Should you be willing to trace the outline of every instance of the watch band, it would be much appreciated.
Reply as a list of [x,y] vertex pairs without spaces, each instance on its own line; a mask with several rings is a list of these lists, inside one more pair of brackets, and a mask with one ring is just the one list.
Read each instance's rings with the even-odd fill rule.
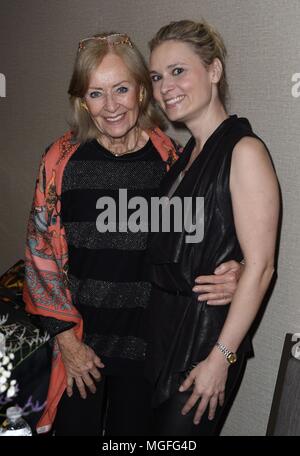
[[229,363],[231,364],[235,363],[237,359],[237,355],[233,352],[228,349],[225,345],[219,342],[216,342],[216,345],[219,349],[224,355]]

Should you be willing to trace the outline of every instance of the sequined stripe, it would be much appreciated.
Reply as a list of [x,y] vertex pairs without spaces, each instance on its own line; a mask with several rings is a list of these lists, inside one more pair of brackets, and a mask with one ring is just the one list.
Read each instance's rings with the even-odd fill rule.
[[86,335],[84,339],[85,343],[95,350],[95,352],[101,356],[125,358],[125,359],[136,360],[142,360],[145,358],[146,348],[146,343],[141,339],[133,336],[103,335],[92,334],[90,335]]
[[146,308],[149,301],[151,289],[151,284],[148,282],[132,282],[128,283],[118,282],[111,282],[88,279],[82,281],[71,275],[69,277],[70,287],[74,302],[78,305],[83,306],[89,306],[97,308],[119,309],[142,308]]
[[75,160],[71,160],[66,167],[63,180],[62,192],[78,189],[110,189],[127,188],[128,190],[142,188],[150,188],[159,187],[160,182],[163,174],[163,164],[159,161],[135,161],[134,164],[130,161],[126,162],[115,162],[108,160],[93,161]]
[[95,222],[73,222],[69,223],[65,223],[64,225],[69,246],[71,245],[77,248],[100,249],[138,250],[145,250],[147,246],[148,233],[142,232],[133,233],[129,231],[126,233],[113,232],[99,233]]

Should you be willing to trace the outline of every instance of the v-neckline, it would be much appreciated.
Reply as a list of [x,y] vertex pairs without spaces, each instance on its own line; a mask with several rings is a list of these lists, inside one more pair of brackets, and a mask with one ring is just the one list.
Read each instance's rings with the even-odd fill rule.
[[199,161],[203,159],[210,149],[211,144],[212,144],[216,137],[231,120],[237,119],[237,115],[231,115],[225,119],[219,125],[211,134],[205,142],[201,151],[194,160],[191,165],[184,174],[183,171],[188,163],[193,150],[195,146],[195,139],[192,135],[186,145],[182,154],[181,170],[179,172],[176,176],[172,184],[167,193],[168,198],[170,198],[175,194],[182,183]]

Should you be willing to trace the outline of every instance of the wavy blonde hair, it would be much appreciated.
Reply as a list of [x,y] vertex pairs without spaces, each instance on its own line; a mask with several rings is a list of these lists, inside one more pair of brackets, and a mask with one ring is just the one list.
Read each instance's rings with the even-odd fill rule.
[[196,22],[189,20],[182,20],[180,21],[174,21],[163,27],[159,30],[149,43],[149,47],[151,52],[162,43],[169,40],[174,40],[183,42],[189,44],[200,58],[205,66],[209,66],[215,58],[219,59],[222,65],[222,74],[218,86],[218,91],[219,97],[223,105],[225,106],[228,98],[228,85],[226,77],[226,67],[225,62],[227,51],[223,40],[220,34],[209,24],[205,21],[200,22]]
[[[119,56],[128,68],[132,76],[143,93],[143,100],[139,103],[140,109],[137,123],[142,130],[153,128],[158,126],[164,129],[165,123],[161,114],[154,104],[152,94],[152,85],[148,69],[143,57],[140,52],[127,35],[119,34],[114,32],[108,33],[98,33],[89,39],[85,39],[80,42],[68,91],[70,98],[72,113],[71,126],[74,136],[75,141],[81,142],[85,142],[99,137],[99,131],[95,125],[88,112],[83,106],[83,98],[88,90],[91,73],[100,65],[104,57],[109,53],[113,53]],[[120,37],[125,37],[125,39],[120,39]]]

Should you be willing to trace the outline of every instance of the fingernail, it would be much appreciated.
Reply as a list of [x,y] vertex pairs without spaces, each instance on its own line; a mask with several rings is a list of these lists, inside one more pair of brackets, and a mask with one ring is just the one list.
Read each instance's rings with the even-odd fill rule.
[[194,424],[197,425],[199,424],[199,421],[194,421]]
[[184,391],[183,390],[183,386],[180,386],[179,389],[180,392]]

